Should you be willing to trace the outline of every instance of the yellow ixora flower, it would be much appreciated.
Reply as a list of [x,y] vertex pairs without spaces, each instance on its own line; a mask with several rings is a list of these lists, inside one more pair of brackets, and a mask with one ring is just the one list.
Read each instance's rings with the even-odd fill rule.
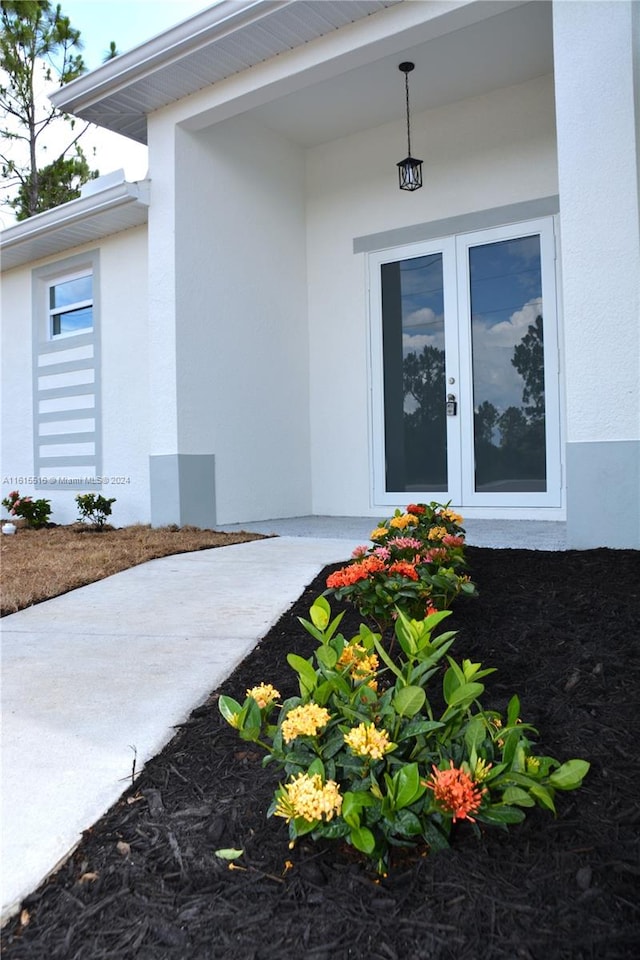
[[404,529],[408,526],[415,525],[419,523],[418,517],[410,513],[406,513],[406,514],[395,516],[389,521],[390,527],[398,529]]
[[434,526],[429,530],[428,535],[428,539],[432,541],[437,540],[441,540],[447,535],[447,531],[445,527],[441,526]]
[[349,643],[343,650],[337,662],[338,669],[347,669],[353,681],[358,682],[369,678],[379,669],[379,661],[376,654],[368,654],[364,646],[357,643]]
[[452,510],[446,507],[445,509],[441,511],[440,516],[443,519],[455,523],[459,525],[463,523],[463,517]]
[[289,711],[281,726],[282,736],[287,743],[300,736],[315,736],[330,721],[330,715],[326,708],[312,702],[296,707]]
[[300,818],[313,822],[323,819],[327,821],[340,814],[343,799],[335,781],[329,780],[323,785],[320,774],[311,775],[300,773],[287,784],[279,788],[274,815],[285,818],[288,823],[291,819]]
[[270,684],[262,683],[252,688],[246,690],[246,696],[253,698],[262,710],[280,698],[280,692]]
[[387,528],[383,526],[379,526],[371,532],[370,537],[371,540],[375,540],[380,539],[385,537],[389,532]]
[[344,736],[345,742],[356,755],[373,759],[382,759],[386,753],[393,749],[395,745],[389,739],[387,731],[383,729],[378,730],[372,723],[361,723]]

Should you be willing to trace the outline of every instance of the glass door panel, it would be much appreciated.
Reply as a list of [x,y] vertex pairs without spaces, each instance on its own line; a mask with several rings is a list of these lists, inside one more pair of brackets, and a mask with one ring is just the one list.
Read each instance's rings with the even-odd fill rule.
[[545,492],[547,488],[545,431],[545,389],[541,263],[539,234],[470,247],[468,251],[474,424],[473,437],[475,471],[474,486],[475,492]]
[[445,388],[445,351],[443,275],[442,252],[381,264],[383,375],[384,384],[385,486],[387,491],[410,492],[429,490],[436,492],[447,492],[447,442],[444,398]]
[[409,499],[449,501],[459,506],[554,507],[561,505],[558,357],[555,303],[555,250],[553,220],[546,218],[370,254],[373,492],[373,504],[401,504]]

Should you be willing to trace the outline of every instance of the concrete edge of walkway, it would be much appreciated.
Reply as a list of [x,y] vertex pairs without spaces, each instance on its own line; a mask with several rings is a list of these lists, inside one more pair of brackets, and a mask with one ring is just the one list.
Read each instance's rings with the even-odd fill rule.
[[270,629],[326,564],[346,560],[359,541],[280,537],[156,559],[3,619],[2,849],[1,924],[17,912],[22,901],[69,858],[82,836],[121,796],[130,784],[134,745],[137,772],[169,742],[179,724],[216,689]]

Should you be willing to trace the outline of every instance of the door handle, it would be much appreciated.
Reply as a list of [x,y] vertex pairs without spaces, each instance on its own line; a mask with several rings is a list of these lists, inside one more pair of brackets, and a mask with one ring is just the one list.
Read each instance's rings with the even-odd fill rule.
[[446,406],[446,412],[447,416],[457,416],[457,403],[455,395],[451,393],[447,395]]

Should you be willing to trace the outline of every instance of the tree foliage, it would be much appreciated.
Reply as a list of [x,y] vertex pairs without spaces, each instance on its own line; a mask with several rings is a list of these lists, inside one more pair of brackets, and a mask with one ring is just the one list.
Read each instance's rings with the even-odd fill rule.
[[[86,70],[81,51],[80,32],[72,27],[69,18],[63,15],[60,5],[54,6],[47,0],[0,0],[0,69],[0,107],[6,120],[0,134],[3,144],[0,160],[5,187],[16,189],[15,195],[4,202],[14,209],[19,221],[78,196],[80,185],[99,173],[90,169],[79,142],[89,124],[78,131],[75,122],[37,94],[43,83],[52,83],[60,87],[75,79]],[[60,117],[68,122],[68,135],[64,146],[50,162],[39,167],[39,158],[46,148],[44,135]]]
[[544,356],[543,333],[543,316],[538,314],[534,324],[529,324],[527,333],[514,349],[514,354],[511,362],[524,380],[523,395],[522,399],[525,412],[532,421],[542,420],[545,410],[544,385]]

